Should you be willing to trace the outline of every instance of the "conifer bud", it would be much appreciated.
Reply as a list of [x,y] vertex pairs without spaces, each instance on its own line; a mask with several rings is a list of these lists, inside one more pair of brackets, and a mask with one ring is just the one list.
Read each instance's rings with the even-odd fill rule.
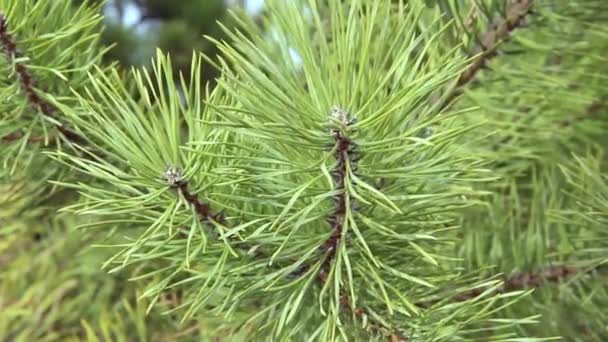
[[182,174],[181,170],[179,168],[171,166],[172,167],[167,167],[163,174],[164,179],[168,182],[171,187],[177,187],[181,185],[183,181]]

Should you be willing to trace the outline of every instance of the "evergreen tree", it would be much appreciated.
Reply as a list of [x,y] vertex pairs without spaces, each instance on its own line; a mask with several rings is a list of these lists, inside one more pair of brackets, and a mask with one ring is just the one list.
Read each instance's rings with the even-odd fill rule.
[[[98,10],[86,4],[74,9],[68,1],[0,0],[0,42],[2,46],[0,122],[2,166],[0,336],[8,340],[57,339],[122,340],[206,340],[212,338],[236,340],[544,341],[560,337],[568,341],[606,341],[608,292],[605,279],[608,243],[607,123],[608,2],[598,0],[558,2],[549,0],[321,1],[267,1],[265,13],[257,22],[235,14],[238,30],[224,27],[225,41],[207,37],[220,53],[218,59],[194,52],[188,72],[173,72],[171,58],[159,50],[151,68],[125,73],[103,63]],[[216,86],[212,90],[200,77],[204,68],[219,70]]]

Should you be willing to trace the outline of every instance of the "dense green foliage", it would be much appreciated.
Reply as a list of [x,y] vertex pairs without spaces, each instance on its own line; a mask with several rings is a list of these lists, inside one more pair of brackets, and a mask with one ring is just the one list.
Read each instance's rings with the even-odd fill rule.
[[[2,57],[0,67],[7,76],[0,85],[1,178],[0,213],[0,339],[205,340],[212,338],[239,340],[541,341],[561,337],[569,341],[604,341],[608,336],[606,265],[608,260],[607,101],[608,3],[602,0],[558,2],[548,0],[420,1],[267,1],[264,15],[256,21],[236,14],[231,20],[239,29],[224,27],[225,41],[208,37],[219,57],[189,51],[190,66],[177,73],[169,56],[159,50],[151,67],[126,73],[102,62],[98,8],[73,7],[69,1],[0,0]],[[210,88],[202,78],[204,69],[218,70],[217,86]]]

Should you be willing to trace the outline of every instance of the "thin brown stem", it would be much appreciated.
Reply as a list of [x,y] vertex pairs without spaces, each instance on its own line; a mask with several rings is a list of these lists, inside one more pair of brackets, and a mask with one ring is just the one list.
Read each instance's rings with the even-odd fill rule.
[[[496,289],[493,295],[533,288],[538,288],[547,283],[557,283],[579,272],[576,268],[568,266],[550,266],[543,269],[525,272],[516,273],[505,280],[500,288]],[[453,299],[458,302],[469,300],[478,296],[484,291],[481,289],[474,289],[456,295]]]
[[204,222],[209,223],[213,221],[218,223],[225,226],[225,218],[222,212],[220,211],[214,213],[211,209],[210,204],[201,200],[196,194],[190,192],[188,188],[188,182],[184,181],[179,184],[177,188],[186,201],[194,208],[200,219]]
[[[0,11],[0,46],[8,62],[14,66],[15,74],[28,103],[40,113],[45,116],[53,119],[56,123],[55,109],[51,104],[43,99],[36,91],[36,80],[23,62],[16,61],[23,56],[17,46],[14,38],[9,31],[8,20],[4,14]],[[81,143],[85,140],[76,133],[62,124],[55,124],[57,131],[69,141],[76,143]],[[1,138],[0,141],[7,142],[16,141],[25,135],[21,132],[15,132]],[[32,142],[37,142],[45,140],[44,138],[33,138]]]
[[[592,102],[583,113],[570,119],[566,119],[561,121],[557,123],[559,129],[565,129],[574,125],[580,122],[587,120],[596,116],[599,111],[604,108],[606,100],[605,99],[602,99]],[[497,151],[504,146],[510,143],[515,137],[511,135],[503,138],[498,142],[494,145],[493,149]],[[525,114],[529,112],[529,108],[525,108],[521,110],[522,114]],[[520,116],[518,121],[523,120]]]
[[590,104],[587,108],[582,114],[574,117],[574,118],[561,121],[559,125],[560,128],[564,128],[569,127],[593,117],[601,110],[604,108],[606,100],[605,99],[601,99]]
[[[493,291],[489,296],[494,296],[506,293],[524,290],[534,288],[539,288],[547,284],[555,283],[559,283],[578,274],[583,274],[601,270],[599,267],[589,268],[583,268],[565,265],[555,265],[531,271],[516,273],[505,279],[502,285]],[[488,288],[476,288],[458,294],[451,297],[451,301],[456,302],[461,302],[473,299],[477,297],[488,290]],[[417,306],[424,308],[430,307],[444,299],[438,299],[417,303]]]
[[[324,282],[337,252],[338,247],[342,240],[343,230],[346,218],[347,208],[347,202],[352,200],[347,198],[346,185],[349,162],[351,168],[356,167],[356,144],[350,139],[346,135],[341,129],[333,129],[332,132],[335,142],[335,157],[337,161],[336,165],[331,173],[333,178],[334,186],[338,193],[334,198],[334,208],[328,218],[328,222],[332,233],[326,241],[322,244],[321,249],[325,256],[319,275],[319,278]],[[347,128],[350,124],[348,113],[338,108],[333,109],[334,118]]]
[[[0,138],[0,141],[4,142],[9,143],[21,140],[24,136],[25,135],[21,132],[14,132]],[[46,141],[46,138],[42,136],[38,136],[34,137],[28,137],[27,140],[28,143],[38,143]]]
[[189,190],[189,182],[182,177],[181,170],[175,167],[169,167],[164,172],[163,176],[171,188],[176,189],[181,196],[193,207],[200,220],[205,223],[211,224],[215,222],[225,226],[225,218],[222,212],[213,212],[209,203],[202,200],[194,193]]
[[504,16],[497,17],[486,32],[480,38],[480,44],[475,48],[471,54],[472,62],[460,75],[455,87],[450,91],[442,104],[442,110],[450,105],[456,97],[462,93],[464,87],[472,81],[480,70],[486,67],[491,59],[497,55],[497,50],[500,42],[508,40],[512,32],[523,25],[525,17],[530,13],[534,0],[512,0],[505,10]]
[[[330,235],[320,248],[324,256],[318,276],[318,280],[322,284],[326,283],[330,270],[338,249],[343,242],[344,228],[348,206],[354,206],[353,199],[349,197],[346,190],[347,186],[349,169],[353,172],[357,170],[357,164],[359,157],[356,143],[344,133],[349,130],[354,121],[349,117],[349,113],[337,107],[332,107],[332,117],[339,123],[340,127],[331,130],[334,140],[334,147],[336,163],[331,173],[335,188],[338,193],[334,198],[334,207],[327,220],[329,224],[331,231]],[[367,311],[364,307],[360,306],[355,307],[346,291],[341,290],[340,302],[340,306],[347,311],[351,311],[358,319],[368,316]],[[377,323],[372,322],[369,327],[373,332],[386,333],[388,329]],[[400,342],[409,340],[400,334],[389,332],[389,341]]]
[[[203,200],[195,193],[191,192],[188,181],[182,178],[180,169],[174,167],[170,167],[164,172],[163,176],[168,183],[170,187],[174,189],[185,199],[187,203],[193,207],[200,221],[206,224],[211,228],[215,228],[215,223],[225,227],[227,227],[225,216],[222,211],[214,211],[212,208],[210,203]],[[235,243],[234,246],[242,251],[248,253],[253,248],[250,244],[243,241],[236,236],[233,235],[228,237],[229,240]],[[267,256],[266,253],[258,248],[253,254],[257,258],[263,258]]]

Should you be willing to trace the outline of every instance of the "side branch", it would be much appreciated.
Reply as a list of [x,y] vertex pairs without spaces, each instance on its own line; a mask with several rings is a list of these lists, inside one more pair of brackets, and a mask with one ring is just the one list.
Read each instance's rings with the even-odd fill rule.
[[179,191],[184,197],[188,203],[192,205],[199,216],[203,222],[211,222],[212,220],[220,224],[225,225],[225,219],[223,213],[221,212],[212,213],[209,203],[204,202],[200,200],[196,194],[191,193],[188,189],[188,183],[183,181],[178,187]]
[[222,212],[213,213],[209,203],[204,202],[195,194],[190,192],[188,188],[188,181],[182,178],[180,170],[171,166],[165,171],[163,175],[165,179],[173,189],[176,189],[193,208],[202,222],[209,223],[213,221],[225,226],[225,218]]
[[[196,194],[190,191],[188,181],[182,178],[181,172],[182,171],[175,167],[169,167],[164,172],[163,177],[172,189],[174,189],[185,199],[187,203],[193,207],[200,221],[214,229],[213,222],[217,223],[227,228],[227,224],[224,213],[221,211],[214,212],[211,207],[210,203],[204,201]],[[228,237],[228,239],[235,243],[235,247],[247,253],[251,252],[252,246],[233,235]],[[257,258],[264,258],[267,256],[265,252],[259,249],[256,249],[253,254]]]
[[[16,62],[16,59],[22,57],[21,53],[18,48],[13,37],[10,33],[8,27],[8,22],[4,14],[0,11],[0,45],[9,63],[14,65],[16,75],[28,103],[40,113],[47,117],[55,119],[55,108],[49,103],[40,97],[36,91],[36,81],[23,62]],[[81,143],[85,140],[76,133],[61,124],[57,124],[56,128],[66,139],[75,143]],[[9,142],[17,140],[23,136],[23,132],[16,132],[0,138],[1,141]],[[33,142],[43,141],[44,139],[36,137],[27,140]]]
[[491,25],[490,29],[481,36],[479,44],[470,55],[473,59],[472,64],[460,74],[456,86],[449,93],[442,106],[445,108],[458,96],[462,93],[463,87],[470,83],[475,77],[480,70],[487,66],[490,60],[497,55],[497,49],[500,42],[508,39],[513,31],[522,26],[525,18],[531,11],[534,0],[512,0],[505,10],[505,15],[496,18]]
[[[0,137],[0,141],[5,142],[13,142],[19,140],[25,136],[22,132],[14,132],[7,135]],[[29,143],[35,143],[44,141],[44,137],[32,137],[27,139]]]
[[[564,129],[569,128],[581,122],[594,118],[601,110],[605,108],[605,105],[608,99],[604,98],[595,101],[590,104],[583,113],[572,118],[563,120],[557,123],[557,129]],[[515,138],[511,135],[503,138],[493,146],[493,150],[496,151],[508,144]],[[521,111],[525,113],[529,112],[529,107]],[[502,162],[497,165],[503,165],[504,167],[504,162]]]
[[[580,268],[572,266],[562,265],[557,265],[531,271],[516,273],[505,279],[502,285],[491,293],[491,297],[505,293],[519,291],[534,288],[539,288],[547,284],[554,283],[559,283],[577,274],[581,274],[590,273],[596,271],[600,271],[601,267],[587,268]],[[451,297],[451,300],[455,302],[461,302],[476,298],[489,288],[477,288],[463,292]],[[417,303],[417,306],[425,308],[429,307],[442,300],[440,299]]]
[[[495,295],[534,288],[538,288],[548,283],[557,283],[562,281],[579,272],[577,268],[569,266],[565,266],[550,266],[543,269],[525,272],[516,273],[505,280],[502,286],[494,291],[493,295]],[[459,294],[453,298],[455,301],[460,302],[472,299],[483,293],[485,289],[474,289]]]
[[608,98],[602,98],[591,103],[583,113],[583,114],[574,117],[570,119],[564,120],[559,123],[559,128],[565,128],[569,127],[586,120],[595,117],[603,108],[604,110],[605,105],[608,100]]

